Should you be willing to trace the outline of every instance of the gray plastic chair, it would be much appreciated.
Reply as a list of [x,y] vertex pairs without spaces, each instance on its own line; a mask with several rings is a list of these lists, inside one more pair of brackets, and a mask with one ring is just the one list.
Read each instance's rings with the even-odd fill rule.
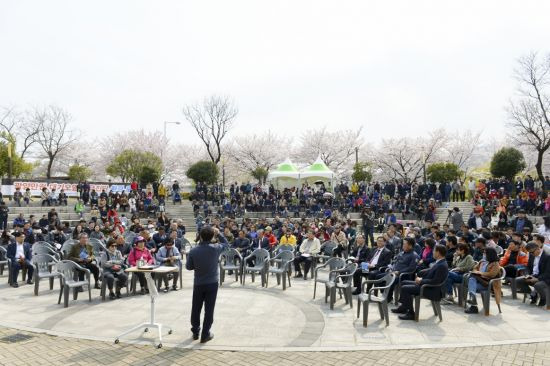
[[72,246],[77,244],[78,242],[72,239],[69,239],[63,243],[61,250],[63,260],[64,259],[68,259],[68,256],[72,248]]
[[94,238],[90,238],[89,241],[93,248],[93,253],[95,257],[99,259],[99,256],[100,258],[102,252],[106,251],[106,248],[104,244],[98,239]]
[[54,249],[50,246],[37,244],[32,245],[32,256],[45,254],[53,256],[58,262],[61,258],[60,259],[60,254]]
[[[550,287],[547,286],[546,289],[546,297],[547,303],[545,307],[548,310],[550,310],[550,302],[548,301],[550,298]],[[523,298],[522,302],[525,303],[528,295],[528,293],[523,293]]]
[[56,278],[61,278],[61,274],[53,267],[59,262],[57,258],[49,254],[33,254],[32,261],[34,268],[34,272],[33,276],[34,282],[34,295],[38,297],[39,289],[39,284],[41,279],[49,279],[50,290],[53,290],[54,280]]
[[37,241],[39,242],[35,242],[32,246],[33,249],[37,247],[46,247],[54,251],[56,251],[56,249],[53,245],[48,242],[44,241]]
[[[363,305],[363,327],[367,327],[369,304],[373,302],[378,304],[381,319],[386,321],[386,326],[389,326],[389,317],[388,302],[387,300],[390,293],[390,289],[396,278],[395,273],[389,272],[382,278],[375,280],[366,280],[362,285],[362,292],[358,295],[357,318],[359,318],[361,305]],[[365,292],[365,288],[368,283],[375,284],[368,292]],[[379,290],[379,296],[372,293]]]
[[351,308],[353,308],[352,293],[351,289],[352,287],[352,278],[358,266],[357,263],[348,263],[344,268],[339,271],[335,272],[336,274],[333,280],[325,282],[325,304],[330,294],[330,309],[333,310],[336,299],[336,290],[338,290],[340,294],[340,299],[342,296],[342,291],[344,294],[344,298],[347,304],[349,304]]
[[[104,270],[102,273],[102,283],[100,291],[100,294],[102,301],[105,301],[106,297],[107,283],[107,279],[106,281],[105,276],[106,272]],[[126,284],[126,296],[128,297],[130,293],[129,287],[130,279],[127,279]],[[118,278],[116,276],[114,279],[114,285],[115,287],[118,282]]]
[[512,299],[517,299],[517,282],[518,278],[520,278],[524,276],[527,270],[523,267],[524,268],[518,268],[517,271],[517,276],[515,277],[506,277],[505,280],[506,281],[510,283],[510,286],[512,295]]
[[10,282],[9,276],[10,278],[9,263],[8,264],[9,259],[7,257],[7,251],[5,247],[0,246],[0,275],[3,275],[4,268],[6,267],[8,270],[8,282]]
[[[345,260],[342,258],[331,257],[328,261],[321,265],[316,267],[314,271],[314,291],[313,298],[315,300],[317,283],[325,283],[334,279],[338,272],[343,269],[346,265]],[[319,271],[322,270],[327,274],[327,278],[319,278]],[[324,270],[328,268],[328,271]]]
[[[69,260],[64,260],[57,263],[57,272],[61,273],[60,283],[61,287],[58,302],[60,305],[62,294],[64,298],[64,307],[68,307],[69,301],[69,293],[70,289],[73,289],[73,300],[76,300],[78,296],[78,291],[79,287],[88,286],[89,300],[91,303],[91,294],[90,271],[74,262]],[[81,271],[85,273],[86,279],[82,281],[78,281],[78,271]]]
[[[500,276],[496,278],[490,280],[487,289],[482,289],[484,290],[479,291],[480,293],[484,309],[484,315],[486,316],[490,315],[490,304],[491,292],[493,289],[494,283],[500,281],[501,285],[506,277],[506,272],[504,268],[500,266]],[[499,313],[502,313],[499,301],[497,302],[497,306],[499,310]]]
[[393,293],[394,304],[397,305],[399,301],[400,292],[402,283],[405,279],[406,281],[406,276],[408,277],[412,276],[414,280],[414,276],[415,272],[403,272],[399,274],[399,279],[398,283],[394,287],[394,295]]
[[325,262],[329,259],[333,257],[333,253],[337,246],[337,244],[331,241],[326,241],[321,245],[320,250],[318,254],[313,256],[314,260],[314,264],[315,262],[319,262],[322,260]]
[[[262,288],[266,282],[266,278],[270,256],[268,251],[264,249],[255,249],[251,254],[243,259],[243,270],[241,275],[242,285],[245,286],[246,275],[247,271],[251,273],[252,282],[254,282],[255,277],[255,273],[257,273],[261,276],[261,280]],[[254,259],[254,266],[249,266],[246,261]]]
[[442,283],[430,285],[431,284],[425,284],[421,286],[419,295],[414,297],[415,303],[414,301],[415,313],[415,321],[418,322],[419,320],[420,302],[422,298],[425,298],[424,293],[425,289],[430,288],[439,288],[440,292],[441,292],[439,300],[435,300],[429,299],[431,303],[434,313],[434,315],[439,317],[440,322],[442,321],[441,300],[444,296],[445,292],[445,287],[447,279],[447,275]]
[[[458,306],[460,306],[464,308],[466,307],[466,301],[468,292],[467,291],[468,283],[470,275],[470,272],[468,272],[463,274],[462,281],[461,283],[454,283],[453,286],[453,290],[457,296],[458,300]],[[474,260],[474,265],[473,267],[477,266],[478,262]]]
[[220,287],[225,280],[225,271],[233,271],[235,275],[235,281],[239,281],[239,276],[241,275],[242,269],[243,260],[241,255],[236,249],[228,248],[221,253],[219,258],[220,278]]
[[[293,251],[283,250],[273,258],[269,261],[274,266],[269,265],[268,273],[274,273],[276,276],[278,286],[281,282],[282,278],[282,282],[283,290],[286,290],[286,281],[288,278],[288,286],[291,287],[291,282],[289,273],[290,269],[290,265],[293,263],[294,257]],[[268,282],[269,276],[266,276],[266,287],[268,286]]]

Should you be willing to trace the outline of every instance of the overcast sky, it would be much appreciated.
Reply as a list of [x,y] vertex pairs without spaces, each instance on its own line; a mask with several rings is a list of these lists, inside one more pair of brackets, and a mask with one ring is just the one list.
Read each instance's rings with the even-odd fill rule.
[[[486,137],[502,128],[505,117],[504,107],[514,92],[515,82],[512,76],[517,58],[532,51],[550,52],[550,1],[319,1],[284,0],[268,1],[182,1],[53,1],[0,0],[0,105],[18,105],[22,107],[55,103],[66,108],[74,117],[75,123],[86,135],[97,136],[107,131],[142,128],[163,130],[163,121],[183,121],[181,107],[215,92],[233,96],[240,110],[234,133],[259,132],[269,129],[286,134],[327,124],[332,129],[364,127],[366,139],[372,141],[382,137],[416,135],[436,127],[484,129]],[[196,136],[187,124],[167,127],[172,141],[197,142]]]

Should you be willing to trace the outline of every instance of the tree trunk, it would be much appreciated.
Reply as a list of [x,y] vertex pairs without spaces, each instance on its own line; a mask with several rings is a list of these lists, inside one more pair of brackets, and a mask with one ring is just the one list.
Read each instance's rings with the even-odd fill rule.
[[47,168],[47,172],[46,176],[48,180],[49,179],[51,178],[51,171],[53,163],[55,156],[53,156],[49,155],[49,160]]
[[535,165],[538,177],[542,184],[544,185],[544,178],[542,168],[543,161],[543,157],[545,152],[544,150],[538,150],[537,153],[537,160],[536,165]]

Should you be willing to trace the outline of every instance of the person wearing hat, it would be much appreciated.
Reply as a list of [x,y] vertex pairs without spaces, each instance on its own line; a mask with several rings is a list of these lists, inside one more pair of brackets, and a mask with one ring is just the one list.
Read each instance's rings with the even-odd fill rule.
[[27,283],[32,285],[32,278],[34,267],[31,261],[32,257],[31,245],[25,241],[25,235],[21,232],[16,232],[12,235],[15,237],[15,242],[9,244],[7,248],[7,256],[11,261],[11,275],[12,281],[11,286],[17,288],[18,286],[17,280],[20,268],[26,268],[27,272]]
[[512,220],[510,224],[510,225],[515,231],[516,232],[523,232],[524,228],[529,228],[531,233],[533,230],[533,225],[531,221],[526,217],[526,212],[523,208],[518,211],[517,217]]
[[[150,251],[145,247],[146,240],[141,236],[137,236],[134,240],[134,247],[130,252],[128,256],[128,262],[130,266],[135,267],[137,264],[138,260],[143,259],[147,265],[153,265],[155,262],[152,256]],[[141,294],[148,292],[146,280],[144,274],[138,272],[134,274],[137,275],[140,284],[141,290]]]
[[[120,289],[126,285],[127,279],[127,275],[124,271],[124,258],[121,252],[117,248],[116,240],[110,239],[107,244],[107,250],[101,253],[101,262],[103,267],[104,275],[109,291],[109,299],[121,298],[121,294]],[[115,278],[117,279],[116,288],[116,296],[113,291],[113,287]]]

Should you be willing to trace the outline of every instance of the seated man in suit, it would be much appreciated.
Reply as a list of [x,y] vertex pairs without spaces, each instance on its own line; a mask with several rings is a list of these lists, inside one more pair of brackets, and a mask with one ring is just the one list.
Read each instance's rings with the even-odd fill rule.
[[[399,277],[401,273],[413,273],[407,276],[403,276],[403,280],[414,277],[414,273],[416,269],[417,263],[419,257],[414,250],[414,247],[416,243],[415,239],[410,237],[406,237],[403,242],[402,246],[402,250],[397,256],[394,263],[389,266],[391,271],[397,275],[396,279],[391,286],[389,290],[388,297],[388,302],[391,302],[393,298],[393,290],[399,282]],[[383,272],[377,275],[377,279],[384,277],[387,274]]]
[[251,250],[260,249],[264,249],[268,250],[270,249],[270,245],[269,238],[265,235],[264,230],[260,229],[257,231],[257,235],[255,239],[253,239]]
[[21,232],[16,232],[12,235],[15,237],[15,242],[10,243],[7,248],[7,258],[11,260],[11,269],[12,281],[11,286],[17,288],[18,286],[17,280],[20,269],[25,268],[27,269],[27,283],[32,285],[32,277],[34,268],[32,262],[31,263],[32,258],[31,245],[25,242],[25,235]]
[[[431,285],[444,284],[448,274],[448,266],[445,259],[446,253],[446,247],[440,244],[436,244],[434,251],[434,257],[436,261],[432,267],[424,270],[418,274],[423,277],[418,277],[413,281],[403,281],[400,294],[400,300],[401,304],[398,308],[392,309],[392,313],[402,314],[398,317],[403,320],[415,320],[415,315],[413,307],[413,297],[420,294],[421,285]],[[442,292],[440,287],[434,287],[432,288],[427,288],[424,292],[424,296],[430,299],[437,300],[441,298]]]
[[[535,243],[528,243],[525,248],[529,254],[527,269],[528,274],[529,275],[517,278],[517,283],[518,289],[522,292],[531,294],[531,304],[536,304],[539,296],[540,296],[540,300],[537,306],[544,306],[549,299],[546,299],[546,290],[549,285],[550,287],[550,253]],[[534,290],[532,293],[530,286],[534,286]]]
[[[371,250],[369,255],[366,261],[360,263],[359,267],[354,274],[353,280],[356,290],[352,293],[356,295],[361,292],[361,276],[367,276],[369,279],[374,280],[380,272],[380,268],[388,266],[392,260],[393,254],[386,246],[386,239],[380,235],[376,240],[377,247]],[[369,284],[368,288],[373,287]]]

